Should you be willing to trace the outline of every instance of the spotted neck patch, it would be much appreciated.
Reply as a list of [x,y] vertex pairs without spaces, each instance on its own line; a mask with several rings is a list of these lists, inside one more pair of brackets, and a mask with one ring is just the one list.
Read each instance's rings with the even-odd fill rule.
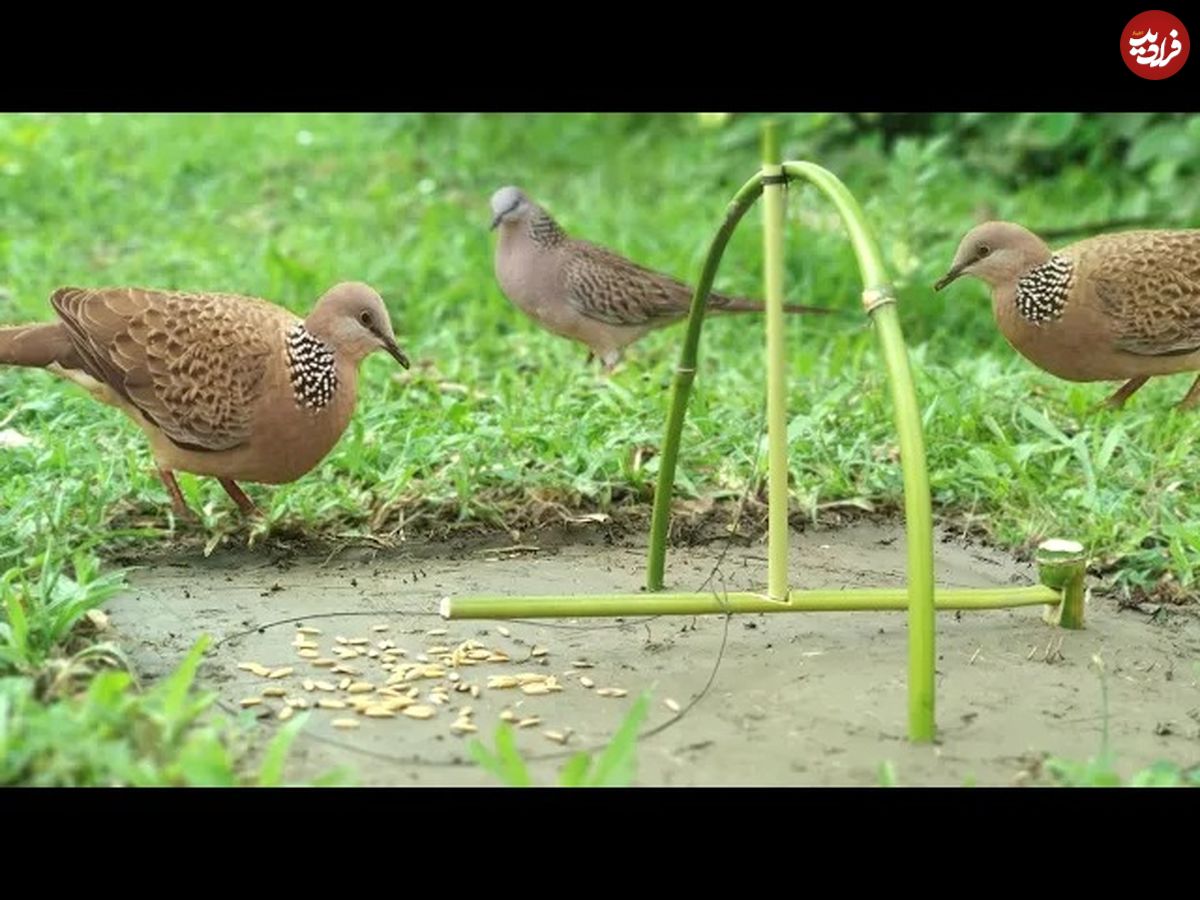
[[338,385],[334,353],[330,347],[311,334],[302,323],[298,323],[287,333],[287,349],[290,378],[296,400],[299,405],[316,410],[322,409],[331,402]]
[[533,242],[544,247],[553,247],[566,240],[566,234],[550,215],[539,209],[529,220],[528,233]]
[[1032,269],[1017,281],[1015,296],[1015,303],[1018,313],[1026,320],[1036,325],[1057,321],[1062,317],[1073,282],[1074,266],[1070,259],[1064,256],[1054,255],[1045,263]]

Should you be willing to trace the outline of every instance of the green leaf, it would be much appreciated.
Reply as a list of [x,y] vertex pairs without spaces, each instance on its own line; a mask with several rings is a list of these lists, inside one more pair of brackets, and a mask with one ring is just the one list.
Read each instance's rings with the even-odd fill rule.
[[520,756],[515,744],[514,732],[507,723],[502,723],[497,731],[495,742],[505,782],[514,786],[530,786],[532,782],[524,762]]
[[649,693],[643,693],[633,705],[620,728],[608,746],[598,757],[594,768],[586,783],[591,786],[626,786],[632,783],[635,775],[636,761],[636,746],[637,732],[648,711],[649,703]]
[[1106,468],[1118,446],[1125,436],[1125,425],[1117,425],[1106,437],[1096,458],[1095,468],[1098,473],[1102,473]]
[[279,729],[266,748],[257,781],[259,786],[278,786],[282,784],[283,772],[289,751],[292,744],[308,720],[310,714],[304,713],[294,718]]
[[531,780],[524,763],[516,749],[512,730],[507,723],[500,723],[495,735],[496,754],[491,753],[479,740],[473,740],[468,746],[468,751],[479,766],[502,782],[512,786],[530,786]]
[[1020,415],[1036,428],[1061,445],[1071,446],[1071,439],[1051,422],[1043,413],[1027,405],[1020,405],[1019,410]]
[[189,703],[188,695],[193,683],[200,661],[211,640],[207,635],[202,635],[198,640],[178,667],[156,687],[153,693],[158,703],[159,712],[163,718],[168,740],[172,740],[179,732],[199,711],[194,703]]
[[9,623],[9,640],[20,659],[26,659],[28,652],[28,622],[22,604],[16,593],[9,593],[6,603]]
[[559,786],[570,787],[577,787],[583,785],[591,764],[591,757],[585,752],[580,752],[570,758],[559,773]]
[[224,787],[236,786],[238,782],[228,750],[217,738],[210,733],[188,742],[181,750],[177,768],[187,786]]

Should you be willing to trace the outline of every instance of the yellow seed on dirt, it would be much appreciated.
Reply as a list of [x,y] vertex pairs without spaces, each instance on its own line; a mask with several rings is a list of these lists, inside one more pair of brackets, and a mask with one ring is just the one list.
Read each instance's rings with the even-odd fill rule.
[[471,721],[460,719],[451,724],[451,730],[458,733],[473,733],[478,731],[478,729]]
[[546,738],[559,744],[565,744],[567,740],[567,736],[561,732],[552,730],[548,730],[543,732],[543,733]]
[[490,651],[483,649],[473,649],[465,652],[466,658],[479,661],[485,661],[489,659],[491,655]]
[[291,718],[295,712],[294,708],[290,706],[285,706],[279,710],[277,716],[280,721],[285,721]]
[[445,704],[448,699],[442,695],[436,694],[431,694],[429,697],[429,702],[439,706]]
[[322,634],[321,629],[310,626],[301,626],[296,629],[298,634],[313,636]]
[[448,634],[448,629],[442,628],[433,629],[426,631],[426,636],[443,636]]
[[429,706],[419,704],[410,706],[402,710],[402,714],[411,718],[422,719],[428,719],[433,717],[436,713],[435,709]]
[[517,726],[519,728],[525,728],[534,726],[541,723],[541,718],[537,716],[532,716],[518,721]]
[[473,708],[469,706],[464,706],[459,711],[459,716],[464,718],[473,715]]
[[315,642],[298,639],[293,642],[293,646],[299,650],[315,650],[319,649],[319,644]]
[[303,679],[302,686],[305,690],[310,692],[316,690],[316,684],[314,680],[308,679]]
[[574,660],[569,663],[574,668],[594,668],[594,663],[584,660]]
[[521,691],[527,695],[543,695],[551,693],[551,688],[547,685],[543,683],[530,683],[521,686]]
[[342,690],[346,690],[352,682],[352,678],[347,677],[340,680],[338,684],[338,689]]
[[585,688],[590,689],[594,687],[595,683],[591,677],[583,676],[579,678],[579,683]]
[[358,720],[351,718],[341,718],[332,720],[333,727],[344,729],[354,729],[360,727],[360,724]]
[[372,649],[368,649],[367,654],[368,658],[372,658],[373,659],[378,658],[379,654],[378,650]]
[[284,697],[287,693],[285,688],[279,687],[266,687],[261,692],[261,696],[266,697],[277,698]]
[[429,663],[430,659],[427,654],[418,654],[415,658],[418,662],[425,663]]
[[469,688],[469,692],[473,698],[477,698],[481,695],[481,690],[478,685],[472,684]]
[[423,668],[420,673],[421,677],[427,679],[435,679],[445,677],[446,673],[444,667],[433,665],[428,665]]
[[378,633],[385,632],[389,630],[390,626],[386,624],[379,624],[372,626],[372,631]]
[[345,709],[347,705],[345,702],[332,698],[322,698],[317,701],[317,707],[323,709]]
[[346,640],[346,644],[353,646],[360,646],[369,645],[370,641],[368,638],[363,637],[361,638],[354,638]]
[[672,698],[666,698],[663,703],[668,709],[674,713],[679,713],[681,709],[680,704]]
[[389,651],[396,647],[394,643],[391,639],[383,639],[376,642],[376,648],[382,651]]
[[242,662],[237,665],[238,669],[250,672],[260,677],[267,677],[272,670],[256,662]]
[[475,686],[466,684],[465,682],[459,682],[455,684],[454,690],[457,692],[466,692],[471,690]]
[[313,649],[300,649],[297,654],[300,657],[306,659],[313,659],[320,658],[319,650]]
[[562,673],[563,677],[572,677],[578,674],[577,670],[572,669],[568,669]]
[[507,638],[511,636],[511,632],[507,627],[503,626],[497,626],[497,630],[499,634]]
[[374,685],[369,682],[355,682],[350,684],[346,690],[352,694],[368,693],[374,691]]
[[239,701],[241,707],[247,708],[258,705],[264,702],[262,697],[248,697]]
[[505,708],[500,714],[499,717],[502,721],[509,722],[513,722],[518,719],[517,715],[510,709]]
[[539,646],[535,646],[531,651],[530,655],[533,657],[540,657],[548,655],[549,651],[547,648]]
[[348,643],[348,639],[343,636],[339,635],[340,636],[335,636],[335,640],[338,644],[342,644],[344,645]]
[[325,681],[315,681],[314,684],[316,690],[330,692],[337,690],[335,685]]
[[517,680],[518,684],[542,683],[546,682],[549,676],[538,673],[519,673],[514,676]]
[[388,696],[378,705],[390,710],[402,710],[414,704],[415,701],[407,697],[392,697]]
[[292,674],[295,671],[293,667],[287,666],[289,667],[282,667],[271,671],[267,677],[270,679],[277,679],[285,677]]
[[309,665],[322,668],[334,666],[337,662],[337,660],[330,658],[318,658],[311,661]]
[[365,716],[375,718],[394,718],[396,713],[391,709],[382,704],[369,706],[363,711]]
[[489,676],[487,684],[488,689],[506,689],[518,686],[519,682],[517,678],[513,676],[503,675],[498,676]]
[[332,652],[343,660],[356,658],[362,654],[357,648],[349,647],[335,647]]
[[450,672],[447,677],[450,682],[456,682],[460,681],[461,677],[460,673],[454,672]]
[[506,654],[498,651],[494,651],[488,656],[487,661],[492,662],[497,662],[502,663],[510,661],[510,657]]
[[427,648],[427,653],[433,655],[438,655],[450,653],[452,652],[451,648],[439,645],[433,647]]
[[596,693],[601,696],[618,698],[627,696],[628,692],[627,690],[619,688],[603,688],[597,689]]
[[285,698],[284,703],[289,707],[300,709],[305,709],[309,707],[309,702],[307,698],[299,697],[294,698]]
[[359,675],[359,670],[348,665],[340,664],[332,668],[331,671],[337,674],[352,675]]

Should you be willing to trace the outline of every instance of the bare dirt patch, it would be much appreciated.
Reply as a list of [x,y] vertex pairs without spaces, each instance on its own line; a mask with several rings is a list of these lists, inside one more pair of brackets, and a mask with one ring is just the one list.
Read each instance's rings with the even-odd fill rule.
[[[1190,765],[1200,760],[1199,622],[1186,610],[1164,607],[1153,617],[1100,597],[1089,600],[1087,630],[1067,633],[1044,625],[1038,608],[938,616],[938,743],[914,747],[906,741],[907,626],[901,613],[825,613],[724,617],[500,622],[442,620],[436,610],[445,595],[482,592],[504,594],[635,591],[642,585],[646,535],[590,525],[526,533],[517,548],[506,533],[409,542],[396,549],[345,548],[326,554],[220,549],[207,558],[194,548],[140,561],[129,590],[106,607],[144,679],[169,671],[203,632],[220,642],[200,673],[230,707],[270,686],[309,701],[352,698],[346,691],[305,690],[304,679],[338,685],[347,677],[379,687],[402,665],[473,640],[510,657],[396,685],[398,693],[418,686],[418,703],[434,707],[433,718],[366,718],[350,710],[316,709],[293,748],[290,779],[348,766],[362,784],[474,785],[495,783],[470,762],[465,743],[475,735],[490,741],[501,712],[540,721],[518,731],[518,743],[540,783],[549,784],[568,753],[605,744],[640,691],[653,697],[638,754],[639,785],[875,785],[881,762],[891,761],[902,785],[1036,782],[1040,759],[1049,754],[1085,759],[1099,749],[1102,723],[1100,682],[1091,657],[1100,655],[1109,673],[1110,733],[1124,775],[1163,758]],[[863,521],[838,529],[815,528],[792,534],[792,581],[798,587],[903,585],[905,535],[897,523]],[[682,590],[698,589],[723,555],[715,585],[731,589],[761,589],[765,575],[765,543],[719,539],[671,551],[668,584]],[[1034,568],[1005,554],[938,531],[937,582],[945,586],[997,586],[1034,583]],[[489,675],[553,675],[563,690],[525,695],[519,688],[487,689]],[[356,670],[343,676],[298,655],[294,643],[299,625],[318,628],[317,653]],[[261,706],[263,739],[275,729],[283,698],[267,697]],[[236,668],[245,660],[295,671],[273,681]],[[478,735],[451,733],[462,706],[470,706]],[[380,640],[407,651],[386,671]],[[481,688],[477,697],[455,690],[448,673]],[[356,718],[360,727],[343,731],[332,724],[337,718]],[[547,729],[570,734],[565,748],[545,736]],[[429,701],[435,685],[446,687],[447,703]],[[625,697],[600,697],[603,686],[625,689]],[[341,659],[349,646],[363,655]],[[370,644],[339,644],[337,636]]]

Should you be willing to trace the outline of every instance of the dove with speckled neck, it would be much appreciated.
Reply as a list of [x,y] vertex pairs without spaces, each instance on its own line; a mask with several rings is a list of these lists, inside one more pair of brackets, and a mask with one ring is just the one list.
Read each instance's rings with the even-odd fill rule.
[[378,294],[364,283],[340,283],[323,295],[305,320],[266,300],[236,295],[125,288],[87,289],[67,287],[55,291],[50,300],[58,322],[0,328],[0,365],[42,367],[83,387],[97,399],[124,411],[144,432],[177,517],[192,518],[173,473],[177,470],[217,478],[245,515],[257,512],[236,481],[278,484],[293,481],[310,471],[338,443],[356,405],[358,366],[367,355],[383,349],[407,369],[409,361],[394,339],[387,309]]
[[[506,186],[491,197],[492,229],[499,229],[494,260],[496,277],[505,296],[539,325],[557,335],[583,343],[589,350],[588,362],[596,356],[608,373],[615,368],[627,347],[651,331],[685,319],[691,306],[693,288],[671,277],[643,267],[599,245],[569,237],[548,213],[517,187]],[[714,292],[708,298],[709,312],[761,312],[764,305],[749,299],[731,297]],[[824,314],[832,310],[787,304],[787,312]]]
[[[1140,230],[1091,237],[1053,252],[1038,236],[1018,224],[991,221],[976,227],[962,239],[948,273],[934,285],[938,291],[963,274],[979,278],[991,287],[994,315],[1002,333],[1014,349],[1043,370],[1068,381],[1127,380],[1104,404],[1119,408],[1152,377],[1200,370],[1200,230]],[[1200,376],[1177,406],[1188,409],[1200,402]]]

